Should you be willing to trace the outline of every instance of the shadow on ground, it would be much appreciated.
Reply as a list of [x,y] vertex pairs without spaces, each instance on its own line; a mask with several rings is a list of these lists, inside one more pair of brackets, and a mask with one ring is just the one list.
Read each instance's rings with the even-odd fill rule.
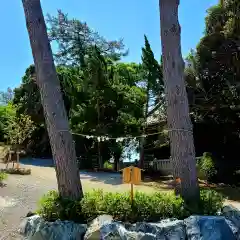
[[[229,200],[236,201],[240,202],[240,189],[239,187],[221,184],[208,184],[203,181],[200,180],[199,183],[201,189],[209,189],[217,191],[217,192],[222,194],[223,196]],[[143,185],[151,186],[154,187],[159,190],[168,191],[174,190],[174,184],[173,180],[162,180],[164,179],[160,180],[152,181],[147,180],[143,182]]]
[[[115,185],[119,185],[122,184],[122,178],[120,173],[107,173],[101,172],[97,172],[95,173],[86,173],[89,174],[92,178],[89,180],[96,182],[101,182],[105,184]],[[81,173],[81,177],[83,175],[82,171]]]
[[[119,185],[122,184],[122,180],[121,175],[120,173],[102,172],[94,172],[86,171],[82,170],[81,172],[80,170],[80,175],[81,179],[84,179],[96,182],[101,182],[105,184],[115,185]],[[23,158],[25,159],[21,159],[20,162],[23,165],[30,165],[40,167],[54,167],[54,163],[52,159],[39,159],[31,158],[33,159],[27,158]]]
[[227,200],[231,200],[240,202],[240,191],[239,187],[229,186],[215,186],[210,188],[211,189],[213,189],[220,193],[225,197],[229,199]]
[[3,188],[7,186],[7,184],[5,183],[0,183],[0,188]]
[[30,158],[22,158],[24,159],[20,159],[20,163],[24,165],[29,165],[41,167],[54,167],[54,164],[53,159],[46,159]]

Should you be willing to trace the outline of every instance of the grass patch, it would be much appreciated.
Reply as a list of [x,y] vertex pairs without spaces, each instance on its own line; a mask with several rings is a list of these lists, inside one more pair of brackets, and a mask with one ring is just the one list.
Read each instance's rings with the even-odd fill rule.
[[141,192],[136,192],[135,194],[133,203],[131,203],[129,192],[123,193],[104,192],[101,190],[95,190],[85,194],[83,199],[80,201],[73,201],[66,199],[61,199],[56,191],[50,191],[48,194],[44,195],[40,201],[37,212],[48,221],[54,221],[58,219],[65,220],[71,220],[77,222],[88,222],[102,214],[109,214],[116,220],[127,222],[135,222],[139,221],[154,222],[167,218],[175,218],[182,219],[187,217],[194,213],[205,215],[215,215],[223,208],[223,197],[216,192],[208,190],[202,190],[201,193],[200,208],[197,213],[186,209],[183,201],[180,197],[176,197],[173,193],[166,194],[158,192],[149,194]]
[[1,169],[0,172],[3,173],[11,174],[24,175],[30,175],[31,173],[31,169],[19,168],[9,168],[5,169]]

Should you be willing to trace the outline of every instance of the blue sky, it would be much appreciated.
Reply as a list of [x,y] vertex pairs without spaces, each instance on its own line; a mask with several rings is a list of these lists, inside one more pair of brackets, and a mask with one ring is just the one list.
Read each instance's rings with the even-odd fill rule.
[[[159,59],[161,47],[160,42],[160,38],[158,0],[122,0],[120,1],[114,0],[41,0],[44,13],[57,14],[57,9],[61,9],[65,12],[68,13],[70,17],[74,17],[87,22],[90,27],[96,30],[102,35],[111,40],[120,38],[124,38],[125,46],[130,49],[129,56],[124,59],[126,61],[134,61],[139,62],[141,58],[141,48],[143,44],[143,34],[147,35],[157,59]],[[0,27],[1,31],[0,44],[1,48],[0,61],[0,74],[1,72],[0,90],[4,90],[8,87],[14,88],[19,85],[26,68],[33,62],[29,41],[26,29],[24,16],[21,0],[2,1],[0,11]],[[204,27],[204,19],[208,8],[218,2],[218,0],[181,0],[179,16],[182,29],[182,48],[183,56],[187,55],[190,49],[195,47],[203,33]]]

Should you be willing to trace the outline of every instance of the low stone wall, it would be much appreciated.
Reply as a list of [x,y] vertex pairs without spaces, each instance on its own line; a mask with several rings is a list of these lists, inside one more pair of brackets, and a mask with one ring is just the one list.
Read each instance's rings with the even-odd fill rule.
[[149,223],[141,222],[132,224],[114,221],[112,217],[108,215],[102,215],[97,218],[89,225],[83,224],[78,224],[68,221],[58,221],[50,223],[43,220],[40,216],[36,215],[25,218],[22,223],[19,230],[24,237],[24,239],[33,240],[75,240],[79,239],[92,240],[108,240],[117,239],[121,240],[134,239],[140,239],[151,240],[155,239],[166,240],[183,240],[187,239],[192,240],[233,240],[240,239],[240,212],[231,206],[225,206],[220,216],[191,216],[185,220],[169,219],[163,220],[156,223]]

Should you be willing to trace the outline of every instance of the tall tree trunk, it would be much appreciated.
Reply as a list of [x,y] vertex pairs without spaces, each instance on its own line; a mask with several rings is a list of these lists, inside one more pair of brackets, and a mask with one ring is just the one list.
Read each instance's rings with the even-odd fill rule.
[[168,124],[171,150],[171,157],[173,162],[174,174],[174,178],[181,178],[181,183],[177,184],[179,187],[180,193],[184,199],[188,203],[192,201],[198,202],[199,196],[199,187],[197,177],[194,143],[191,120],[189,114],[189,109],[184,77],[184,64],[181,52],[181,31],[178,19],[178,14],[179,0],[159,0],[162,50],[163,58],[163,72],[167,105],[167,120]]
[[40,91],[42,104],[43,106],[47,128],[53,155],[56,165],[56,174],[60,196],[74,199],[80,199],[83,195],[81,183],[76,158],[75,148],[70,130],[65,108],[61,93],[59,79],[58,79],[55,67],[51,48],[47,34],[46,26],[43,15],[40,0],[22,0],[25,14],[27,30],[28,30],[31,47],[37,74],[37,83]]

